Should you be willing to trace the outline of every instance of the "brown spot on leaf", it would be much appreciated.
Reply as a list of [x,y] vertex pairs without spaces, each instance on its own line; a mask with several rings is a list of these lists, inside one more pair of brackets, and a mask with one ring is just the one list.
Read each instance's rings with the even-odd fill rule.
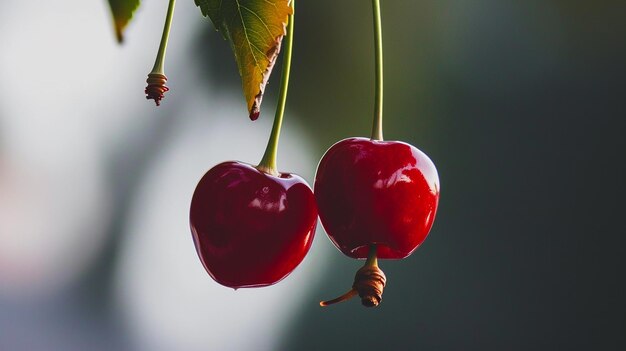
[[255,120],[260,116],[260,108],[264,94],[266,85],[267,85],[269,78],[277,60],[278,56],[280,52],[282,41],[284,35],[281,35],[276,38],[274,46],[273,44],[266,53],[268,60],[268,65],[262,76],[262,80],[259,86],[259,91],[255,98],[250,111],[250,119]]

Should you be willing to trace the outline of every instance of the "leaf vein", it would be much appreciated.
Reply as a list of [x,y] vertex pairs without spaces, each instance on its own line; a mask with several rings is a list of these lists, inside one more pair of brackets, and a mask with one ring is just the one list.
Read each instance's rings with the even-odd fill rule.
[[272,34],[272,33],[269,27],[261,17],[255,12],[249,8],[245,6],[242,5],[241,7],[246,10],[248,11],[256,17],[264,27],[267,31],[269,34],[271,38]]
[[259,63],[256,57],[253,52],[253,48],[252,50],[253,45],[249,38],[248,33],[248,32],[241,8],[240,0],[235,0],[235,1],[237,5],[237,11],[239,15],[242,25],[245,38],[250,50],[251,55],[254,61],[255,67],[262,73]]

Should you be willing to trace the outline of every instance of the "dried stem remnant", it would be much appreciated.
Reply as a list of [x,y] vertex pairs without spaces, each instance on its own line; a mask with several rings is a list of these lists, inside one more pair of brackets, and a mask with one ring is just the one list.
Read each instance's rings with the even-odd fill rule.
[[145,89],[146,98],[154,100],[157,106],[160,106],[160,102],[164,97],[165,92],[169,91],[169,88],[164,84],[167,82],[167,78],[165,75],[157,73],[150,73],[146,81],[148,84]]
[[383,290],[386,284],[386,277],[383,271],[377,266],[368,266],[366,265],[357,271],[353,285],[353,290],[357,291],[361,299],[362,304],[367,307],[377,307],[382,300]]
[[382,300],[383,291],[386,284],[386,277],[383,271],[377,266],[376,249],[376,245],[372,245],[365,265],[356,272],[354,282],[351,289],[343,295],[331,300],[319,302],[321,307],[326,306],[345,301],[357,295],[357,293],[361,298],[362,305],[368,307],[375,307],[379,305]]

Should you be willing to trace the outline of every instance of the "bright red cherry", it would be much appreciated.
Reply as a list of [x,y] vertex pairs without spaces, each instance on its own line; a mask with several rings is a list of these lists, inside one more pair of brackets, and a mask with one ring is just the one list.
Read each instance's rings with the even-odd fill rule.
[[317,218],[315,198],[310,188],[303,179],[296,175],[282,173],[276,176],[265,173],[250,165],[237,162],[224,162],[210,169],[199,182],[192,198],[190,213],[190,223],[197,253],[210,276],[219,283],[232,288],[265,286],[274,284],[286,277],[299,265],[309,250],[314,237]]
[[[314,185],[314,190],[321,222],[332,242],[346,255],[353,258],[368,258],[367,266],[376,265],[376,258],[399,259],[407,257],[424,241],[432,226],[436,213],[439,196],[439,181],[436,169],[432,161],[422,152],[413,146],[406,143],[395,141],[381,141],[362,138],[349,138],[336,143],[325,154],[319,164]],[[380,294],[385,283],[384,274],[376,267],[377,275],[375,280],[381,281]]]
[[325,154],[319,164],[315,181],[314,190],[318,205],[320,219],[329,236],[338,249],[348,256],[354,258],[366,258],[371,244],[377,244],[377,258],[400,259],[409,256],[424,240],[428,234],[435,218],[439,196],[439,180],[435,166],[425,154],[413,146],[406,143],[395,141],[379,141],[362,138],[349,138],[336,143]]

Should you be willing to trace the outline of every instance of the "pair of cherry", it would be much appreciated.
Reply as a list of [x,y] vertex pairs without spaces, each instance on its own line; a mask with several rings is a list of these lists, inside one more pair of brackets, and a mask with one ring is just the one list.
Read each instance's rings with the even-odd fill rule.
[[309,251],[315,232],[318,215],[326,232],[337,248],[347,256],[358,259],[367,258],[364,266],[357,271],[352,289],[338,298],[321,303],[322,306],[346,300],[358,294],[365,306],[378,306],[387,279],[376,263],[378,258],[399,259],[407,257],[424,241],[434,221],[439,197],[439,181],[435,166],[425,154],[409,144],[395,141],[383,141],[382,124],[383,96],[382,31],[379,0],[372,0],[375,32],[376,64],[376,99],[372,138],[349,138],[336,143],[327,151],[318,165],[313,192],[300,176],[276,172],[276,152],[287,95],[295,19],[292,13],[288,21],[282,79],[276,116],[266,151],[258,167],[236,162],[221,163],[207,172],[197,186],[191,202],[190,223],[197,252],[206,270],[218,283],[232,288],[265,286],[274,284],[283,279],[297,267]]
[[261,168],[237,162],[221,163],[207,172],[197,186],[191,203],[190,222],[196,249],[204,266],[213,279],[223,285],[234,288],[267,286],[278,282],[291,273],[309,251],[315,232],[318,215],[325,230],[336,247],[347,256],[358,259],[367,258],[365,266],[358,271],[352,289],[340,298],[321,303],[325,305],[344,300],[359,293],[365,306],[376,306],[380,301],[386,278],[377,266],[377,259],[400,259],[409,256],[425,239],[434,221],[439,195],[439,181],[435,166],[423,152],[405,142],[383,141],[364,138],[349,138],[336,143],[324,155],[318,166],[313,192],[301,177],[287,173],[269,174]]

